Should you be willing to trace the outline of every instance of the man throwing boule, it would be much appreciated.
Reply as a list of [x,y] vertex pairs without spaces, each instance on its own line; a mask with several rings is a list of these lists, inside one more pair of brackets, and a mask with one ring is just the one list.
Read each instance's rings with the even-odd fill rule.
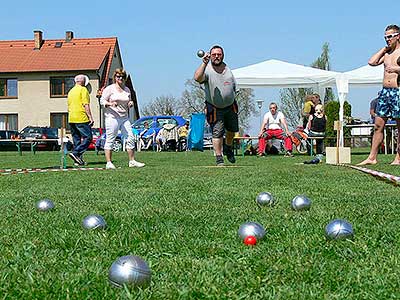
[[[210,125],[212,130],[212,140],[215,153],[217,166],[224,166],[223,152],[226,155],[229,162],[236,163],[232,146],[235,133],[239,131],[238,122],[238,107],[235,100],[236,90],[236,83],[233,75],[231,71],[223,61],[224,57],[224,52],[221,46],[216,45],[211,48],[209,53],[205,53],[202,59],[202,63],[195,72],[194,78],[199,84],[204,84],[206,100],[206,113],[207,121]],[[222,141],[225,133],[225,145]],[[211,64],[208,63],[211,59]]]

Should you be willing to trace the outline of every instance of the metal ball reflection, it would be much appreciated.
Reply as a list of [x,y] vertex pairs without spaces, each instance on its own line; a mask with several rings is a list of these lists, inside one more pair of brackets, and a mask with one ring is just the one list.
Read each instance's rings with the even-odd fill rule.
[[199,50],[197,51],[197,55],[199,58],[203,58],[205,54],[205,51],[203,50]]
[[123,256],[114,261],[109,270],[109,282],[113,285],[117,287],[121,287],[125,284],[137,287],[146,287],[150,284],[151,278],[151,271],[147,263],[142,259],[138,256],[128,255],[127,256]]
[[240,239],[244,240],[245,238],[249,236],[253,236],[258,240],[262,239],[265,235],[265,230],[263,226],[258,223],[254,222],[246,222],[239,227],[238,234],[240,238]]
[[258,194],[256,198],[256,201],[259,206],[272,206],[275,204],[275,200],[272,194],[268,192],[262,192]]
[[94,215],[89,215],[83,219],[82,224],[82,226],[86,229],[92,230],[93,229],[105,229],[107,226],[105,219],[100,215],[92,214]]
[[344,220],[340,219],[335,219],[328,224],[325,229],[325,233],[327,238],[330,239],[338,240],[345,239],[349,239],[353,238],[354,234],[352,225],[348,222]]
[[40,211],[47,211],[52,210],[55,206],[53,202],[49,199],[42,199],[36,203],[36,208]]
[[297,211],[304,210],[309,210],[311,206],[311,201],[307,196],[303,195],[297,195],[292,201],[291,203],[292,209]]

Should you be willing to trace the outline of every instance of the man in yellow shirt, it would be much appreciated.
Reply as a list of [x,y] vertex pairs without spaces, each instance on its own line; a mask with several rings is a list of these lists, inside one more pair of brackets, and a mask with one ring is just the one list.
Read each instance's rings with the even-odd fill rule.
[[90,107],[90,96],[85,83],[87,77],[81,74],[74,77],[75,85],[68,93],[68,103],[69,123],[73,140],[74,147],[72,151],[69,155],[76,165],[85,165],[82,155],[86,151],[92,140],[92,134],[91,127],[94,123]]

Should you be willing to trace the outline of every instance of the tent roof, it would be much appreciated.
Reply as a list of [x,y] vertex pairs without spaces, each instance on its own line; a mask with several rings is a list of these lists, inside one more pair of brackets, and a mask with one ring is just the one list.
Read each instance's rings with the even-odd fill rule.
[[263,62],[240,68],[232,70],[239,88],[254,87],[278,87],[285,88],[289,87],[296,88],[302,87],[335,86],[335,79],[338,73],[286,62],[278,60],[272,59]]
[[351,85],[373,85],[382,84],[383,80],[384,68],[383,64],[378,66],[373,67],[368,65],[346,72],[343,73],[346,77],[348,79],[348,83]]

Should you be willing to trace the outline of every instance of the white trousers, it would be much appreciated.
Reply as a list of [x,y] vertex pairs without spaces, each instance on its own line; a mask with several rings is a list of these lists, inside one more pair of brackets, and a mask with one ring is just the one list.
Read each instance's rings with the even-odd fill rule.
[[118,134],[118,130],[121,130],[123,137],[127,137],[126,144],[126,149],[135,149],[135,141],[130,122],[128,118],[124,118],[107,117],[105,118],[106,136],[106,141],[104,147],[104,149],[108,150],[112,150],[113,144]]

